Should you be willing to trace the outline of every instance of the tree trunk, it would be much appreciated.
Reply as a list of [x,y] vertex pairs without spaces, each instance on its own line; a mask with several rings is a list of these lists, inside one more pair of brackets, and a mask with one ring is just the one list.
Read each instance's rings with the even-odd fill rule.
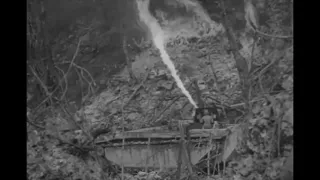
[[130,79],[135,81],[136,79],[132,70],[132,59],[129,54],[128,52],[127,45],[128,47],[127,40],[127,39],[125,35],[124,34],[123,41],[123,50],[125,55],[127,67],[130,78]]

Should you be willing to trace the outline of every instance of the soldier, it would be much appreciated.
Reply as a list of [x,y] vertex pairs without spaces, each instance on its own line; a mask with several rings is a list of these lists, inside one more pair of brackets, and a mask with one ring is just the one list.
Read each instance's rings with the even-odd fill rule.
[[219,126],[218,121],[214,121],[213,128],[214,129],[219,128]]
[[212,128],[212,124],[215,122],[213,122],[214,118],[214,115],[210,115],[207,109],[204,110],[204,115],[201,119],[200,122],[203,123],[203,129],[210,129]]

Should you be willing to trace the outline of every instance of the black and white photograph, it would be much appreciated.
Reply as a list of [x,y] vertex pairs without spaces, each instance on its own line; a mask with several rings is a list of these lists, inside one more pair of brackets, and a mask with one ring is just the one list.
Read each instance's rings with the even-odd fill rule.
[[31,180],[294,180],[293,164],[294,135],[293,124],[293,0],[27,0],[26,7],[27,42],[26,125],[26,179]]

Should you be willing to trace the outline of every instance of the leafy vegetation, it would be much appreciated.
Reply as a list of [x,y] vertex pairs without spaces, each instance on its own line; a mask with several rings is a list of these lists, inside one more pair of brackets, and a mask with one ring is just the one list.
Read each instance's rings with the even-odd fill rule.
[[[158,53],[151,43],[144,24],[139,23],[134,7],[134,1],[123,4],[124,1],[100,0],[65,1],[61,0],[28,0],[27,27],[28,52],[27,63],[27,169],[28,179],[118,179],[122,176],[120,168],[105,158],[103,149],[93,142],[103,134],[110,134],[125,130],[132,130],[154,126],[165,125],[176,131],[178,126],[172,123],[173,119],[190,119],[192,106],[176,85],[167,68],[161,61]],[[198,91],[194,87],[195,81],[200,89],[201,98],[207,106],[215,104],[223,109],[228,122],[236,125],[227,139],[220,157],[211,160],[216,163],[225,162],[224,169],[205,178],[214,179],[247,179],[251,180],[278,179],[290,180],[293,176],[293,78],[292,0],[251,0],[259,15],[260,28],[257,32],[247,27],[243,2],[233,0],[217,1],[199,0],[214,21],[223,25],[226,31],[213,36],[203,36],[203,29],[199,29],[199,37],[178,36],[167,44],[167,51],[174,62],[186,87],[196,100]],[[131,170],[126,170],[124,176],[130,179],[176,179],[172,172],[164,172],[155,176],[146,176],[156,172],[143,172],[135,173]],[[119,16],[119,9],[126,11],[126,15]],[[206,174],[196,177],[202,179]]]

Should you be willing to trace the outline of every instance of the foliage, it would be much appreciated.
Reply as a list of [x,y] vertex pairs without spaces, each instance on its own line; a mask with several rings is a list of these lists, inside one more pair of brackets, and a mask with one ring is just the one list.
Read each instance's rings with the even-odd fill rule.
[[[58,1],[46,0],[40,1],[28,0],[28,21],[27,38],[28,42],[27,117],[27,173],[29,179],[102,179],[119,178],[119,168],[104,158],[102,148],[94,144],[94,140],[103,134],[154,126],[165,125],[172,129],[177,129],[176,125],[171,123],[171,119],[183,119],[191,117],[190,104],[177,87],[165,65],[161,62],[157,51],[140,31],[145,28],[143,24],[131,21],[129,16],[136,15],[130,4],[127,8],[128,13],[121,22],[112,20],[116,13],[116,7],[121,7],[121,3],[110,5],[110,1]],[[245,59],[250,70],[247,78],[250,85],[248,107],[244,103],[240,76],[230,43],[224,31],[214,36],[202,36],[192,37],[180,36],[167,42],[167,51],[174,62],[187,89],[196,97],[193,83],[197,82],[206,105],[214,103],[218,106],[243,112],[241,116],[227,114],[231,123],[238,123],[227,138],[222,156],[214,160],[226,162],[224,172],[212,175],[210,179],[271,179],[286,178],[292,173],[293,151],[293,45],[292,38],[285,38],[292,34],[292,2],[288,0],[254,0],[254,4],[261,13],[267,16],[267,20],[261,19],[261,32],[268,35],[255,33],[245,28],[237,29],[235,23],[246,24],[243,19],[237,17],[243,13],[243,6],[226,1],[226,8],[232,22],[231,26],[242,47],[239,52]],[[131,67],[135,78],[134,82],[126,67],[126,58],[134,60]],[[136,175],[125,174],[128,178],[143,179],[149,174],[141,172]],[[164,175],[149,172],[152,177],[160,179],[165,177],[174,179],[172,174]],[[123,52],[123,35],[129,36],[127,52]],[[222,8],[202,0],[203,7]],[[217,22],[222,22],[219,13],[213,12],[208,8],[209,15],[219,16]]]

